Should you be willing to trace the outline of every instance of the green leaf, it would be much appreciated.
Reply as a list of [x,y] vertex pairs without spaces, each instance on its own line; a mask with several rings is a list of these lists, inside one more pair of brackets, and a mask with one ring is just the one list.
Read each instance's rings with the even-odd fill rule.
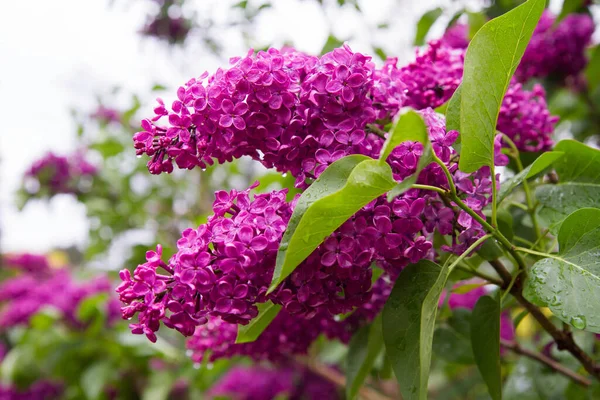
[[88,297],[81,301],[77,309],[76,313],[77,319],[83,322],[89,322],[93,318],[99,314],[101,315],[105,313],[106,309],[106,302],[108,298],[108,293],[100,293],[95,295]]
[[600,182],[600,150],[595,149],[577,141],[573,140],[562,140],[556,146],[554,150],[563,152],[564,156],[560,160],[555,163],[555,169],[559,176],[561,182],[579,182],[596,183]]
[[384,49],[380,47],[376,47],[376,45],[373,49],[375,54],[383,61],[386,61],[388,57]]
[[85,394],[87,399],[92,400],[99,399],[105,387],[116,371],[110,362],[106,361],[98,361],[85,370],[81,376],[81,386]]
[[500,400],[502,397],[502,386],[500,356],[500,314],[501,312],[500,303],[489,296],[482,296],[477,302],[471,316],[471,343],[475,362],[488,388],[488,391],[493,400]]
[[428,260],[422,260],[415,264],[409,265],[401,273],[383,310],[383,334],[386,350],[399,384],[402,395],[405,400],[417,399],[422,400],[427,399],[427,385],[431,363],[432,343],[439,299],[450,272],[449,268],[440,266]]
[[144,387],[142,396],[142,400],[167,400],[175,381],[175,376],[170,371],[166,370],[167,371],[157,371],[152,374],[148,382]]
[[417,24],[417,28],[414,43],[415,46],[421,46],[425,44],[425,39],[430,29],[435,22],[442,14],[443,10],[439,7],[428,11],[422,15]]
[[365,156],[353,155],[342,158],[330,165],[322,174],[300,197],[281,242],[278,251],[275,269],[269,292],[271,292],[334,231],[359,210],[373,200],[382,195],[394,187],[396,183],[393,178],[391,168],[387,163],[381,164],[377,161]]
[[237,337],[235,343],[246,343],[255,341],[268,326],[278,314],[281,309],[281,305],[275,304],[270,301],[257,305],[258,311],[258,315],[250,321],[249,325],[238,325]]
[[539,306],[547,306],[556,317],[578,329],[583,329],[596,333],[600,333],[600,314],[597,309],[600,299],[600,209],[590,208],[585,208],[574,212],[566,218],[562,224],[558,235],[559,251],[558,255],[552,255],[537,262],[532,266],[525,286],[524,295],[530,301]]
[[446,127],[448,131],[455,130],[460,132],[460,117],[462,97],[462,87],[463,86],[459,85],[450,100],[449,100],[445,115],[446,117]]
[[326,42],[323,47],[321,51],[321,55],[323,55],[332,51],[336,48],[342,46],[344,42],[333,35],[329,35]]
[[465,12],[466,12],[465,9],[460,9],[452,16],[447,24],[446,29],[447,30],[452,27]]
[[487,18],[485,14],[481,12],[467,12],[469,29],[469,34],[468,32],[469,39],[472,39],[479,30],[484,26],[487,21]]
[[99,143],[92,144],[92,145],[88,147],[98,151],[104,158],[109,158],[122,153],[125,148],[118,140],[111,138]]
[[545,400],[539,394],[536,387],[536,383],[534,378],[534,374],[536,370],[536,362],[525,357],[521,357],[515,366],[512,372],[508,378],[504,388],[504,400]]
[[422,117],[418,112],[411,110],[399,114],[399,116],[395,121],[392,129],[385,142],[381,151],[379,159],[381,163],[385,162],[390,154],[397,146],[406,141],[416,141],[421,143],[424,145],[429,142],[428,130]]
[[590,92],[592,92],[600,86],[600,45],[596,45],[592,50],[590,59],[586,67],[584,72]]
[[463,79],[461,86],[460,123],[461,143],[462,147],[459,168],[465,172],[473,172],[483,166],[492,166],[494,161],[494,140],[498,115],[504,94],[517,67],[545,6],[545,0],[530,0],[523,4],[485,24],[473,38],[466,52]]
[[543,225],[549,228],[551,233],[556,234],[559,230],[562,223],[571,213],[582,208],[600,208],[600,185],[596,185],[583,183],[566,183],[555,185],[542,185],[536,188],[535,195],[540,205],[538,210],[538,214]]
[[441,327],[435,330],[433,341],[433,352],[439,357],[451,363],[460,364],[473,364],[474,360],[470,344],[470,337],[465,337],[455,330],[447,327]]
[[374,365],[375,361],[383,346],[381,317],[379,315],[372,323],[359,329],[353,336],[349,344],[348,357],[348,364],[346,372],[347,381],[346,382],[346,395],[347,399],[354,399]]
[[[274,289],[277,284],[285,278],[280,276],[284,273],[283,268],[284,262],[287,258],[287,251],[291,240],[295,234],[298,226],[308,209],[318,200],[330,194],[334,194],[344,187],[351,173],[358,164],[371,158],[361,155],[352,155],[338,160],[333,163],[320,175],[318,179],[303,192],[297,203],[281,241],[277,256],[276,266],[271,286]],[[285,277],[292,272],[294,267],[289,267],[290,271],[285,271]]]
[[542,172],[551,165],[563,156],[564,152],[555,151],[551,151],[542,154],[531,164],[525,168],[523,170],[507,181],[502,183],[501,186],[498,197],[498,204],[508,196],[517,187],[525,180],[529,179]]

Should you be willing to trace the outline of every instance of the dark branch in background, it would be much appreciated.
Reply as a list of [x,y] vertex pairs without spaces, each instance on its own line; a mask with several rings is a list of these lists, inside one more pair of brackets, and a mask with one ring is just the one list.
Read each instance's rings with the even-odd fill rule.
[[501,339],[501,345],[506,348],[516,353],[527,357],[542,363],[557,372],[569,378],[583,386],[590,386],[592,382],[586,378],[567,368],[558,362],[549,357],[522,347],[517,343]]

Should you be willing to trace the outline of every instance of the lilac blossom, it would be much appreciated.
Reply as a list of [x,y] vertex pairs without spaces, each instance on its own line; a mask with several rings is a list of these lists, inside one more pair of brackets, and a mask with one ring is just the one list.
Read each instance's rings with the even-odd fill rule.
[[43,157],[35,162],[25,173],[25,178],[33,178],[37,180],[41,190],[47,191],[49,195],[53,195],[61,193],[75,193],[79,190],[78,187],[79,180],[95,176],[98,172],[97,168],[91,164],[86,160],[81,152],[77,152],[69,156],[58,156],[50,152]]
[[594,31],[594,24],[590,15],[584,14],[569,14],[555,26],[555,16],[550,12],[546,10],[542,15],[516,72],[516,77],[523,82],[535,77],[539,78],[550,77],[561,79],[576,77],[584,69],[588,62],[585,52],[587,47],[591,42],[592,35]]
[[[35,314],[46,307],[51,307],[59,312],[66,322],[79,326],[84,322],[77,319],[77,310],[82,300],[99,293],[109,293],[111,285],[107,277],[100,277],[84,283],[74,282],[68,269],[62,268],[46,271],[41,275],[39,271],[25,272],[15,277],[4,280],[0,285],[0,301],[2,308],[0,315],[0,329],[6,329],[18,325],[26,325]],[[114,319],[116,302],[112,301],[107,306],[109,322]]]
[[256,365],[249,367],[236,366],[231,369],[209,390],[208,394],[211,398],[215,396],[225,396],[237,400],[270,400],[284,396],[292,400],[298,399],[312,399],[335,400],[341,398],[335,385],[319,376],[304,368],[300,368],[287,365],[282,368],[274,369]]
[[51,267],[46,256],[42,255],[26,253],[19,254],[5,255],[3,257],[3,261],[8,267],[32,274],[38,274],[42,275],[49,272]]
[[27,388],[24,389],[6,385],[0,385],[0,399],[15,400],[52,400],[61,398],[63,390],[63,386],[57,383],[48,381],[37,381]]

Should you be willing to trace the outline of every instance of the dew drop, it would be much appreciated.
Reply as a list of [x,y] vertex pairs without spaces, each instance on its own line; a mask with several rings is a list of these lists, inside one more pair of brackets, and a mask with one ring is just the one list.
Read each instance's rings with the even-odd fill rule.
[[578,329],[585,329],[585,328],[587,324],[586,319],[584,316],[580,315],[572,318],[571,319],[570,324],[574,327]]

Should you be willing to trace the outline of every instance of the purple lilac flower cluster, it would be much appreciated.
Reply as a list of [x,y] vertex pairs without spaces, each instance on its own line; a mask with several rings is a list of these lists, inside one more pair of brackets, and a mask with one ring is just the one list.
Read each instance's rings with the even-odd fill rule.
[[556,17],[550,12],[545,10],[536,28],[519,66],[516,72],[516,76],[520,81],[524,82],[533,77],[553,77],[559,79],[564,79],[568,77],[575,77],[587,66],[587,60],[585,52],[587,47],[590,43],[595,28],[592,16],[585,14],[569,14],[555,26]]
[[[407,85],[407,99],[404,105],[417,109],[423,109],[428,107],[435,108],[445,103],[450,99],[462,80],[465,51],[441,45],[441,41],[431,41],[424,51],[418,50],[414,61],[401,68],[398,79]],[[394,58],[387,61],[394,62]]]
[[[444,203],[435,192],[411,190],[389,203],[383,196],[367,205],[331,235],[268,297],[266,292],[272,276],[278,246],[295,204],[285,202],[285,190],[258,195],[251,200],[247,191],[217,192],[213,216],[196,230],[187,229],[178,243],[178,252],[166,263],[161,260],[161,248],[147,253],[147,262],[139,266],[132,275],[127,269],[121,272],[122,283],[117,290],[123,303],[123,317],[129,319],[138,313],[138,322],[131,325],[133,333],[144,334],[154,341],[161,322],[187,336],[192,335],[197,326],[205,324],[212,315],[232,324],[246,324],[258,314],[256,304],[269,300],[282,305],[289,314],[309,319],[322,312],[333,315],[346,313],[366,303],[371,297],[371,265],[375,263],[395,276],[403,266],[426,257],[433,258],[431,238],[435,230],[452,237],[452,251],[461,252],[484,233],[481,226],[466,213],[458,214]],[[473,174],[465,174],[457,170],[457,154],[451,147],[457,136],[457,132],[446,132],[442,116],[427,108],[422,114],[429,128],[432,145],[439,158],[447,164],[454,177],[460,194],[471,207],[480,213],[490,199],[491,185],[489,168],[483,168]],[[421,143],[406,142],[394,149],[388,160],[397,179],[401,180],[414,172],[423,150]],[[448,188],[447,178],[438,164],[430,164],[420,175],[419,182]],[[159,267],[167,274],[157,272]]]
[[193,22],[190,20],[183,17],[172,17],[167,13],[168,7],[163,6],[162,9],[166,11],[159,12],[157,15],[150,16],[140,32],[143,35],[149,37],[153,37],[157,39],[166,41],[171,44],[182,44],[186,39],[193,26]]
[[62,193],[74,193],[78,191],[78,184],[80,179],[93,177],[98,171],[96,167],[86,161],[82,153],[78,152],[68,157],[64,156],[58,156],[50,152],[43,157],[35,162],[25,174],[25,178],[33,178],[37,180],[41,188],[48,190],[50,195]]
[[38,381],[26,389],[22,389],[12,386],[0,385],[0,399],[5,400],[47,400],[58,399],[61,397],[63,390],[63,386],[59,384],[48,381]]
[[[123,318],[130,319],[137,315],[138,321],[130,325],[134,334],[145,334],[154,342],[161,323],[187,336],[195,335],[187,344],[198,361],[209,348],[213,359],[244,353],[258,360],[305,352],[321,331],[346,342],[354,329],[375,317],[388,297],[393,279],[381,280],[371,289],[372,263],[384,269],[393,278],[406,264],[433,257],[432,238],[435,231],[452,238],[444,250],[462,253],[484,233],[479,223],[466,213],[445,202],[434,192],[412,189],[389,203],[382,197],[365,206],[323,242],[271,295],[266,294],[273,272],[277,249],[296,202],[286,203],[284,190],[251,197],[248,191],[217,192],[213,216],[202,226],[184,231],[176,254],[163,263],[161,247],[147,253],[147,261],[133,272],[121,271],[122,283],[117,290],[123,304]],[[170,112],[160,100],[153,119],[143,121],[144,130],[133,136],[138,153],[150,155],[149,168],[152,173],[171,172],[173,160],[181,168],[205,167],[216,161],[221,163],[246,155],[282,172],[292,172],[298,187],[305,187],[332,162],[348,154],[378,155],[384,139],[365,131],[367,123],[381,123],[395,115],[403,104],[418,107],[428,127],[433,150],[448,168],[463,201],[480,215],[490,200],[493,179],[487,166],[469,175],[458,170],[458,155],[452,147],[459,132],[446,130],[444,118],[426,106],[445,103],[461,81],[464,51],[445,48],[435,41],[422,56],[421,63],[398,69],[393,59],[378,71],[368,57],[353,52],[346,46],[317,59],[289,49],[250,53],[244,58],[232,60],[232,68],[191,80],[179,90]],[[246,324],[257,315],[257,304],[267,301],[283,305],[283,310],[257,342],[235,345],[236,324]],[[419,142],[405,142],[393,150],[387,160],[398,182],[414,173],[424,148]],[[448,188],[448,181],[440,165],[430,164],[418,176],[418,183]],[[496,165],[506,165],[508,158],[501,154],[500,135],[496,141]],[[354,311],[342,325],[333,316]],[[167,116],[170,127],[159,127],[157,121]],[[421,79],[423,84],[410,87],[404,81]],[[510,99],[504,113],[515,118]],[[301,328],[289,336],[291,325]],[[521,93],[520,85],[511,92]]]
[[191,357],[194,362],[201,363],[209,349],[210,351],[209,361],[213,361],[222,358],[230,358],[236,356],[247,356],[257,361],[267,360],[273,362],[283,363],[291,356],[298,354],[306,354],[311,344],[322,334],[331,339],[338,339],[347,343],[350,339],[352,332],[352,326],[343,321],[337,321],[329,314],[322,312],[310,319],[293,316],[283,309],[260,336],[256,341],[240,344],[235,344],[238,325],[226,322],[217,317],[211,317],[207,323],[198,327],[192,337],[187,340],[187,348],[192,352]]
[[515,144],[520,151],[529,152],[547,151],[551,149],[554,144],[552,135],[559,118],[551,115],[547,106],[545,89],[539,84],[535,84],[530,91],[523,89],[521,84],[513,82],[509,87],[505,95],[500,111],[497,124],[498,131],[505,133]]
[[121,120],[121,113],[117,110],[113,108],[107,107],[100,104],[95,111],[90,115],[91,118],[96,120],[103,124],[115,123],[119,123]]
[[[215,162],[221,163],[246,155],[258,160],[267,167],[290,173],[296,178],[296,187],[304,188],[332,162],[348,154],[377,155],[383,143],[381,138],[369,132],[368,124],[389,121],[403,105],[419,109],[439,106],[448,101],[461,82],[464,62],[464,49],[452,49],[435,40],[407,66],[397,68],[395,59],[389,59],[381,69],[376,69],[369,57],[354,52],[348,47],[339,48],[321,57],[312,57],[290,49],[249,52],[245,58],[233,58],[229,69],[220,69],[210,77],[205,72],[200,78],[191,80],[179,89],[170,111],[160,98],[154,119],[141,121],[144,130],[133,136],[138,155],[146,154],[152,158],[148,163],[149,171],[156,174],[173,170],[173,161],[181,168],[205,167]],[[529,119],[522,125],[528,125],[530,134],[536,131],[540,136],[538,143],[550,142],[548,128],[557,122],[547,112],[541,115],[538,111],[547,109],[539,87],[533,95],[516,84],[508,93],[499,119],[513,121],[515,103]],[[521,125],[514,127],[506,125],[503,132],[510,137],[521,135]],[[168,118],[168,127],[159,126],[159,120]]]
[[238,366],[231,369],[208,391],[209,398],[224,396],[238,400],[271,400],[283,395],[290,400],[311,399],[335,400],[340,398],[337,388],[333,384],[304,368],[300,369],[289,366],[281,369],[271,369],[259,366],[243,367]]
[[[64,319],[77,327],[83,323],[77,319],[77,310],[80,302],[89,297],[102,292],[109,293],[111,289],[111,285],[107,277],[100,277],[84,283],[78,283],[73,280],[68,269],[61,268],[59,269],[48,269],[31,271],[23,270],[23,273],[15,277],[4,280],[0,285],[0,303],[2,307],[0,314],[0,329],[5,329],[18,325],[27,324],[32,316],[45,307],[51,307],[59,311]],[[117,303],[113,301],[108,304],[108,314],[109,320],[114,319],[118,312]]]
[[[587,66],[586,49],[590,44],[595,27],[591,16],[587,14],[570,14],[557,24],[555,24],[556,16],[549,11],[545,10],[534,32],[515,75],[520,82],[525,82],[532,78],[540,78],[551,77],[562,80],[569,77],[576,77]],[[466,49],[469,43],[468,34],[468,26],[464,24],[456,24],[448,29],[440,40],[443,45],[455,49]]]
[[[462,80],[465,50],[446,47],[441,45],[446,41],[432,41],[424,53],[418,53],[416,61],[400,69],[401,81],[407,82],[408,90],[405,105],[418,109],[426,107],[437,107],[447,102],[451,97]],[[511,82],[503,100],[499,113],[497,128],[514,141],[520,151],[526,152],[545,151],[549,150],[553,145],[552,134],[554,127],[558,121],[558,117],[550,115],[546,102],[544,88],[540,85],[535,84],[531,91],[525,89],[516,79]],[[389,59],[387,63],[394,63],[393,59]]]
[[50,272],[50,265],[46,256],[42,255],[26,253],[19,254],[5,255],[3,257],[3,262],[10,268],[16,269],[25,272],[40,275]]
[[447,29],[442,37],[439,39],[443,46],[444,46],[456,49],[466,49],[469,44],[469,25],[461,23],[456,23]]
[[[381,145],[381,139],[364,131],[366,122],[374,122],[378,107],[369,96],[373,81],[374,66],[369,57],[353,52],[346,46],[320,57],[312,57],[290,49],[261,51],[256,54],[250,51],[246,57],[231,59],[231,69],[220,69],[207,79],[207,73],[179,88],[176,99],[169,112],[160,98],[154,119],[141,122],[144,130],[133,136],[137,153],[151,156],[148,166],[151,173],[171,172],[173,159],[180,168],[204,167],[216,161],[222,163],[246,155],[262,162],[266,167],[292,173],[297,179],[297,187],[305,187],[306,178],[315,178],[332,162],[348,154],[360,154],[376,155]],[[160,127],[157,123],[162,117],[168,117],[169,127]]]

